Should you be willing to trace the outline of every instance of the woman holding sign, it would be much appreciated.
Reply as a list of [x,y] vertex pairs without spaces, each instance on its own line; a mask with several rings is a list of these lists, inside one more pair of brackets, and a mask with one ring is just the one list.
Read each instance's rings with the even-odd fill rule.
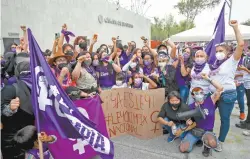
[[[235,74],[237,67],[238,64],[243,52],[244,42],[238,27],[238,22],[235,20],[231,20],[230,25],[233,29],[234,30],[238,45],[237,46],[236,50],[230,58],[228,58],[228,54],[229,52],[228,47],[226,43],[217,44],[215,47],[216,47],[216,61],[211,65],[210,66],[211,71],[210,72],[210,76],[211,80],[215,80],[219,82],[222,86],[224,89],[223,93],[222,93],[217,105],[218,106],[221,119],[221,124],[219,138],[219,142],[217,146],[216,151],[222,151],[222,144],[225,140],[229,130],[230,124],[230,118],[237,96],[236,87],[234,81]],[[211,86],[210,87],[211,92],[215,92],[215,87]]]

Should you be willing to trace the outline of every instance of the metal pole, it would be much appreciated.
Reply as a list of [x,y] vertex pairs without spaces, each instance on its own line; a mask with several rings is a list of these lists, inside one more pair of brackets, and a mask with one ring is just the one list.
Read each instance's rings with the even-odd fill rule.
[[229,5],[230,10],[229,15],[229,23],[231,21],[231,17],[232,9],[232,1],[234,0],[229,0],[230,2],[230,7]]

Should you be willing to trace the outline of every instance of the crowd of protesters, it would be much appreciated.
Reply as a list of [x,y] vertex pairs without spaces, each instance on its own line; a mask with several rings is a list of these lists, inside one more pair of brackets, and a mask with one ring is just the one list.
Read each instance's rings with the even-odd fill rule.
[[[187,46],[180,48],[169,39],[164,41],[157,49],[151,49],[148,38],[142,37],[144,45],[140,48],[134,41],[128,42],[126,46],[119,42],[117,38],[110,37],[112,45],[103,44],[99,46],[97,50],[94,50],[98,37],[95,33],[88,47],[86,36],[77,36],[72,44],[68,43],[69,39],[74,37],[73,33],[69,31],[66,23],[62,27],[61,34],[55,39],[52,50],[48,49],[43,52],[45,58],[53,73],[61,86],[69,96],[73,100],[84,98],[90,98],[107,90],[121,88],[131,88],[141,90],[145,90],[161,88],[165,88],[166,103],[162,107],[157,119],[163,126],[163,130],[165,134],[169,133],[168,142],[173,142],[177,137],[181,137],[180,152],[191,152],[194,145],[204,145],[203,155],[208,157],[212,149],[218,151],[222,151],[222,146],[227,136],[230,126],[230,118],[236,99],[240,108],[240,121],[235,127],[250,130],[250,45],[244,53],[244,42],[239,31],[237,21],[231,21],[230,24],[234,30],[237,42],[237,46],[230,46],[225,43],[216,44],[216,61],[212,64],[208,64],[208,58],[207,54],[202,47],[198,48],[194,48]],[[20,44],[13,43],[1,58],[1,142],[2,146],[1,151],[5,159],[17,158],[38,158],[37,133],[34,123],[35,120],[31,102],[31,95],[32,85],[29,56],[29,49],[27,31],[25,26],[20,26],[24,34],[20,40]],[[178,120],[176,114],[197,108],[198,106],[205,111],[206,119],[199,119],[195,117],[183,120]],[[217,138],[214,132],[215,111],[218,107],[221,121],[220,131]],[[39,138],[42,142],[50,144],[56,141],[56,136],[50,136],[43,132]],[[247,98],[248,114],[245,118],[244,107],[244,94]],[[244,130],[244,135],[250,135],[250,132]],[[43,151],[47,152],[47,148]]]

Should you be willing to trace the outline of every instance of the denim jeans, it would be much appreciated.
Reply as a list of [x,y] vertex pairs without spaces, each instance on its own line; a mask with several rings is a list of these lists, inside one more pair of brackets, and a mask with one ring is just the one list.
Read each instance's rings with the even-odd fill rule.
[[221,123],[219,137],[219,141],[224,142],[229,130],[230,126],[230,118],[232,111],[234,107],[234,104],[237,98],[237,91],[235,90],[227,90],[229,91],[224,91],[221,95],[221,96],[218,102],[218,107],[221,120]]
[[245,89],[243,83],[241,85],[237,86],[237,90],[236,88],[237,92],[237,100],[239,105],[240,111],[240,113],[244,113],[244,101]]
[[180,92],[180,96],[182,100],[182,102],[186,103],[187,101],[187,100],[189,93],[189,87],[185,85],[186,86],[180,86],[179,88]]
[[[170,126],[164,125],[163,124],[163,129],[164,129],[168,130],[170,137],[174,138],[175,136],[172,132],[172,128]],[[178,128],[183,128],[183,130],[186,126],[186,124],[179,124],[175,123],[178,130]],[[186,133],[185,131],[183,134],[181,134],[180,138],[183,139],[185,137]],[[165,116],[164,120],[169,122],[170,120],[166,117]]]

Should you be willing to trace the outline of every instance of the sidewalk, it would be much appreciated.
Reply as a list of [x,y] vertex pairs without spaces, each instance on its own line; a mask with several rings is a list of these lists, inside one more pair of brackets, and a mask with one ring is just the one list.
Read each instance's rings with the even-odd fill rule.
[[[167,143],[166,139],[167,139],[168,135],[161,136],[150,140],[141,140],[131,136],[128,135],[119,137],[113,139],[115,146],[115,159],[205,159],[201,153],[204,148],[195,147],[191,153],[187,153],[183,154],[179,152],[178,147],[180,143],[179,138],[172,143]],[[226,159],[237,159],[235,158],[244,159],[250,159],[250,137],[242,136],[242,130],[235,127],[235,123],[237,123],[240,121],[238,117],[239,111],[236,106],[231,116],[230,131],[226,140],[223,146],[223,151],[219,153],[214,151],[213,151],[211,156],[207,158]],[[220,119],[218,111],[216,116],[215,131],[218,135],[220,124]]]

